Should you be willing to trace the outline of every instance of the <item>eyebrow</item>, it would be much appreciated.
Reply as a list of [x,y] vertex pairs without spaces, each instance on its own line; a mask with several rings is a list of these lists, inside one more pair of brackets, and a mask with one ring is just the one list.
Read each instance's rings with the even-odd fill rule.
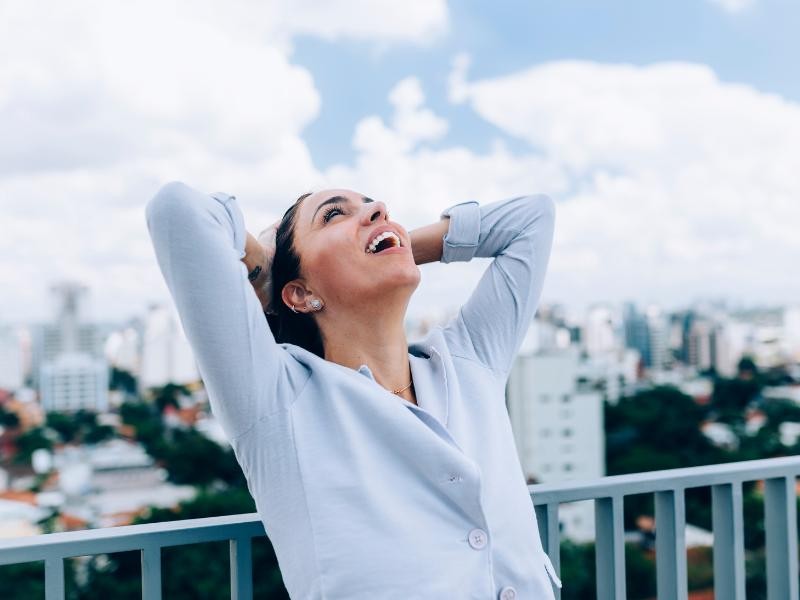
[[[317,212],[325,205],[343,202],[347,203],[349,200],[345,197],[340,195],[336,195],[329,198],[321,203],[317,208],[312,216],[311,223],[313,223],[316,217]],[[374,202],[374,200],[366,196],[362,196],[362,203]]]

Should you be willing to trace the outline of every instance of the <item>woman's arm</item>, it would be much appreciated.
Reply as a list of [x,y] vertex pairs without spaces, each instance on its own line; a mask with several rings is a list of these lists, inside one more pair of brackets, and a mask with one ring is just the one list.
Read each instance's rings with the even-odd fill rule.
[[548,195],[539,194],[508,199],[483,205],[473,201],[462,202],[446,209],[440,216],[450,216],[448,232],[443,241],[441,262],[468,261],[476,256],[494,258],[468,299],[445,329],[454,341],[476,356],[479,361],[507,376],[539,303],[549,259],[555,225],[555,204]]
[[248,241],[242,215],[234,197],[224,194],[208,195],[178,182],[164,185],[146,206],[146,220],[159,266],[176,306],[208,392],[212,409],[230,439],[241,435],[260,418],[277,410],[295,396],[292,392],[298,382],[287,353],[276,343],[265,318],[261,304],[247,275],[256,262],[262,259],[257,246]]
[[415,229],[409,232],[412,248],[412,254],[417,265],[440,261],[442,256],[443,248],[443,239],[448,230],[449,224],[449,217],[442,217],[438,222]]

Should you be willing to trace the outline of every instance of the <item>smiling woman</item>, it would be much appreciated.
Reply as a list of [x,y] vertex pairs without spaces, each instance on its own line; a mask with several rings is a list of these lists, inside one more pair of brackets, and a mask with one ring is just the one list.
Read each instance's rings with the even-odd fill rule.
[[[560,582],[540,542],[536,518],[519,462],[505,403],[505,387],[513,360],[539,302],[553,238],[554,202],[546,195],[521,196],[484,205],[469,200],[443,210],[438,221],[409,232],[389,218],[385,205],[350,190],[326,190],[299,197],[276,226],[274,255],[247,232],[235,197],[225,194],[206,195],[178,182],[165,185],[147,205],[147,221],[161,270],[174,299],[208,391],[209,401],[237,456],[275,551],[289,595],[296,599],[523,598],[550,600]],[[406,306],[420,279],[419,263],[469,261],[475,256],[494,258],[475,290],[450,323],[432,329],[422,340],[408,344],[403,327]],[[268,297],[257,293],[267,276],[271,272],[275,286]],[[264,319],[266,300],[274,301],[277,314]],[[387,235],[400,243],[388,249],[376,241]],[[263,272],[251,282],[247,275],[259,265]]]

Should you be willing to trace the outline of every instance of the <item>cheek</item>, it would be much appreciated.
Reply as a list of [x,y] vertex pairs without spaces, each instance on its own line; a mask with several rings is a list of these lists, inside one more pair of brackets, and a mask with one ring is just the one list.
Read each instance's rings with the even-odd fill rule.
[[368,282],[363,263],[353,249],[352,244],[342,244],[330,243],[324,248],[318,248],[309,254],[309,258],[306,268],[311,283],[317,286],[321,292],[340,294],[340,290],[352,289]]

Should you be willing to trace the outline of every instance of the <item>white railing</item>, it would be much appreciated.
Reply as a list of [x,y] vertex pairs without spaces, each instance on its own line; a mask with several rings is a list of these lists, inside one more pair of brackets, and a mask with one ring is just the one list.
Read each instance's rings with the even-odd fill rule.
[[[623,505],[625,496],[646,493],[655,494],[657,597],[661,600],[687,598],[687,580],[684,491],[689,488],[710,487],[712,491],[715,598],[727,600],[745,600],[745,572],[742,503],[742,483],[750,481],[765,480],[765,524],[767,559],[767,591],[769,600],[798,600],[798,576],[796,479],[800,474],[800,457],[788,457],[607,477],[589,481],[529,486],[538,519],[542,542],[558,571],[560,562],[559,504],[587,500],[594,500],[596,523],[596,580],[598,600],[625,599],[625,575]],[[44,560],[46,600],[63,600],[65,596],[64,560],[71,557],[137,550],[141,553],[143,599],[161,600],[161,549],[170,546],[228,540],[230,545],[231,595],[232,600],[250,600],[252,596],[251,539],[266,534],[257,513],[247,514],[41,535],[0,541],[0,566]]]

